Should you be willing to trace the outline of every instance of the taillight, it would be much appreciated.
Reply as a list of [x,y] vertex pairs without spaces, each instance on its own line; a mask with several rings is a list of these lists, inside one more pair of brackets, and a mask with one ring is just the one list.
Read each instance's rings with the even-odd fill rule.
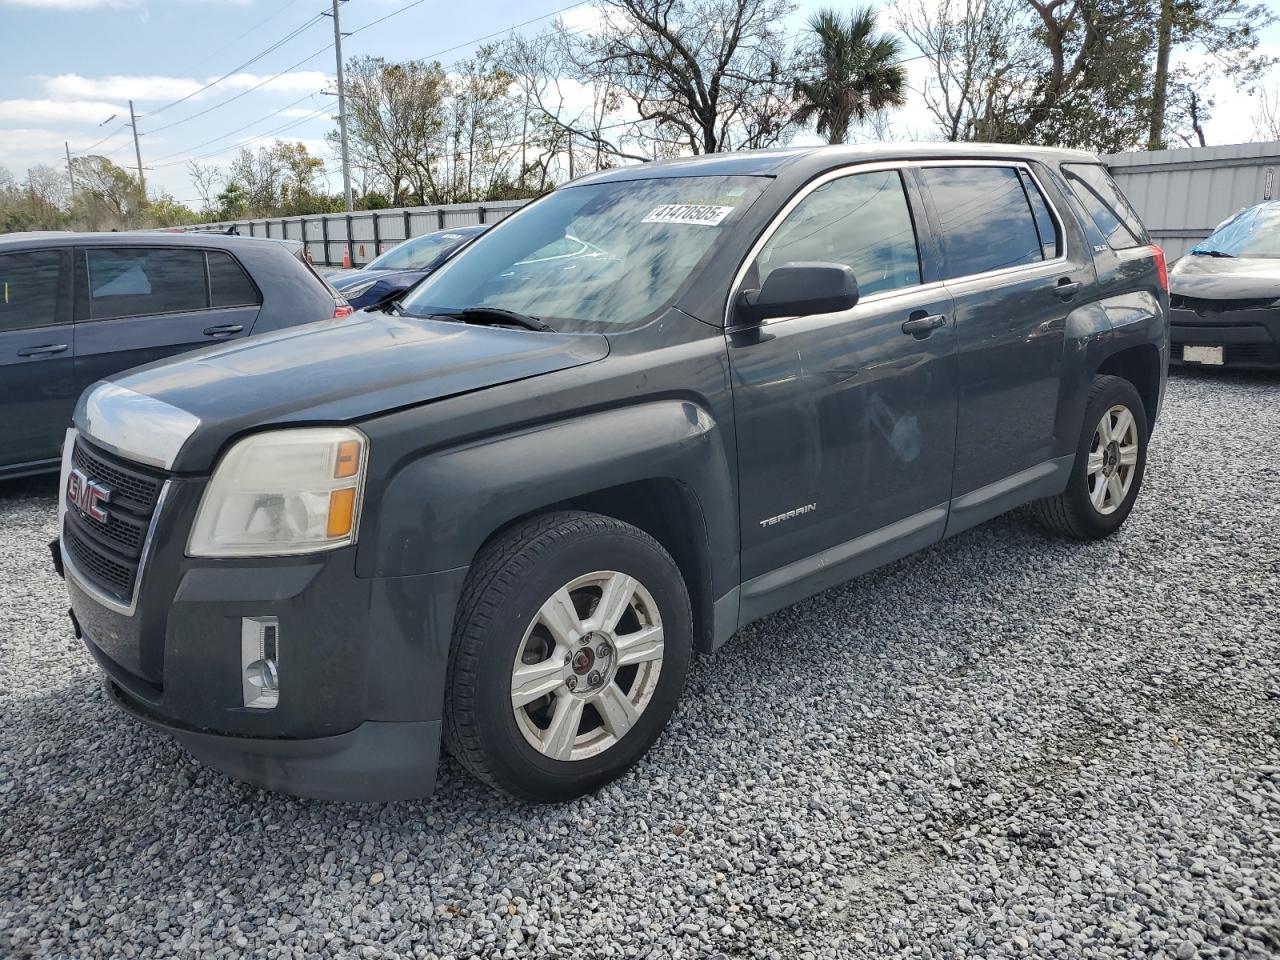
[[353,307],[344,302],[335,303],[333,318],[343,318],[351,315],[354,311]]
[[1153,244],[1149,248],[1154,258],[1157,270],[1159,282],[1162,290],[1167,293],[1169,289],[1168,274],[1165,253],[1161,247]]

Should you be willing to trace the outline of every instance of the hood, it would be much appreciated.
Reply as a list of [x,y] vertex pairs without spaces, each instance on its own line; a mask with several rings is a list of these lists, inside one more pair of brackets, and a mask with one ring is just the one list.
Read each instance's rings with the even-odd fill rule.
[[1234,258],[1187,255],[1179,259],[1170,272],[1170,292],[1174,295],[1207,299],[1262,299],[1270,297],[1280,298],[1280,258]]
[[[76,426],[99,442],[137,460],[182,471],[205,471],[229,437],[265,425],[305,422],[341,423],[600,360],[610,352],[607,338],[598,334],[559,334],[358,312],[345,319],[320,321],[200,351],[123,373],[84,395],[76,412]],[[184,424],[177,439],[157,425],[176,422]],[[153,433],[158,450],[142,449]],[[153,431],[142,420],[158,426]]]
[[394,281],[404,278],[417,278],[423,273],[424,269],[408,270],[399,270],[367,269],[364,270],[344,272],[327,278],[332,285],[341,292],[345,289],[371,281],[390,280]]

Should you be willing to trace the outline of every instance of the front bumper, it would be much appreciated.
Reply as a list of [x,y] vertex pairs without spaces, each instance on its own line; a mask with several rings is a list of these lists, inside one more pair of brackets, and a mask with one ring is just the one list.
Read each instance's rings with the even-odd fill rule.
[[1183,364],[1183,346],[1221,346],[1223,350],[1223,366],[1241,369],[1280,369],[1280,308],[1227,311],[1202,316],[1190,310],[1176,309],[1171,310],[1170,336],[1171,340],[1171,364]]
[[[434,787],[452,614],[466,570],[399,578],[360,578],[355,574],[355,547],[309,557],[242,560],[195,559],[184,556],[186,535],[205,483],[200,479],[172,478],[164,507],[156,513],[145,563],[131,604],[116,603],[102,596],[59,543],[54,562],[64,574],[76,630],[106,678],[112,700],[132,715],[175,736],[194,756],[234,776],[269,789],[327,799],[382,800],[426,797]],[[278,622],[279,703],[269,710],[245,706],[242,619],[272,617]]]
[[[331,736],[294,740],[235,737],[181,727],[150,712],[146,705],[134,699],[107,675],[103,685],[110,700],[132,717],[173,736],[194,758],[233,777],[269,790],[315,799],[355,801],[386,801],[424,798],[433,793],[440,746],[441,721],[397,722],[365,721],[352,730]],[[99,655],[90,641],[86,640],[96,659]]]

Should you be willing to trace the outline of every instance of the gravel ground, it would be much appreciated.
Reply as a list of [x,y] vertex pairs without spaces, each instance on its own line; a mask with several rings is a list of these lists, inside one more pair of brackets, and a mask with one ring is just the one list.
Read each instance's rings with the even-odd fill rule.
[[1175,375],[1138,508],[1122,532],[1104,544],[1081,545],[1048,538],[1024,516],[1008,517],[756,624],[693,669],[683,706],[668,733],[638,770],[591,798],[549,809],[498,800],[447,762],[433,801],[372,806],[325,804],[266,794],[196,764],[169,740],[118,715],[104,700],[87,655],[71,637],[45,547],[56,525],[52,483],[0,487],[0,522],[7,534],[0,574],[10,593],[0,615],[0,956],[833,957],[1273,957],[1280,948],[1280,378]]

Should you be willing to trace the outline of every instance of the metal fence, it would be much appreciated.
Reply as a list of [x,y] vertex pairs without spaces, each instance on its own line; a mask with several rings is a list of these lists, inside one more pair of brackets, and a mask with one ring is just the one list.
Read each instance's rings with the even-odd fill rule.
[[[1243,208],[1280,195],[1280,142],[1273,142],[1107,155],[1103,157],[1122,190],[1138,210],[1154,239],[1165,248],[1171,260],[1184,254],[1194,243],[1208,235],[1218,223]],[[361,266],[407,238],[450,227],[497,222],[528,201],[515,200],[266,219],[230,221],[198,225],[197,230],[224,230],[234,226],[244,235],[303,240],[313,263],[339,267],[348,249],[353,266]]]
[[309,258],[317,265],[342,266],[348,250],[352,266],[361,266],[408,238],[447,228],[497,222],[528,201],[522,200],[401,208],[293,217],[238,220],[201,224],[189,229],[207,232],[224,232],[234,227],[240,235],[304,241]]
[[1115,154],[1103,157],[1118,184],[1138,212],[1155,241],[1164,247],[1170,259],[1182,256],[1195,243],[1209,234],[1219,223],[1244,208],[1280,195],[1280,141],[1185,149]]

